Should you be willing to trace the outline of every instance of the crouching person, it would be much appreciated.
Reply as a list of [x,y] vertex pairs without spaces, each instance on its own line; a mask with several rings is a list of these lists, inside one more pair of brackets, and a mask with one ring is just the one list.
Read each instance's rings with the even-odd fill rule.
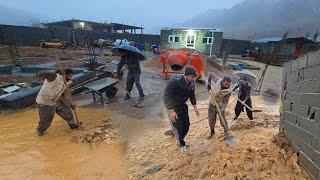
[[75,121],[73,115],[72,110],[74,106],[70,101],[70,99],[66,97],[66,88],[64,84],[63,76],[57,73],[53,70],[44,71],[40,72],[40,76],[46,78],[37,96],[36,101],[38,107],[40,120],[37,129],[37,134],[41,137],[44,133],[50,126],[54,117],[55,112],[62,118],[66,121],[71,129],[79,129],[79,125]]

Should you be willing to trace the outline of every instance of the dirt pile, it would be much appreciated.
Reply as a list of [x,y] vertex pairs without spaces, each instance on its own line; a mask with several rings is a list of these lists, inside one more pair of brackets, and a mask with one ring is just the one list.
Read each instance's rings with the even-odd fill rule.
[[111,120],[112,119],[102,120],[101,124],[95,127],[91,130],[85,134],[81,135],[77,137],[73,137],[72,139],[79,142],[88,143],[101,143],[103,142],[107,144],[114,144],[119,142],[120,138],[120,136],[118,132],[119,125],[115,125]]
[[[216,135],[210,140],[206,139],[209,134],[209,126],[207,120],[192,124],[198,120],[192,110],[189,114],[191,122],[190,130],[185,139],[187,144],[188,156],[181,156],[174,138],[162,135],[166,130],[170,128],[167,120],[158,123],[157,128],[147,131],[144,135],[128,145],[128,153],[126,156],[128,163],[128,179],[231,179],[310,179],[308,175],[298,163],[297,155],[287,146],[277,146],[276,141],[273,136],[277,135],[279,116],[274,109],[279,109],[277,104],[270,105],[261,108],[263,111],[254,115],[255,121],[251,122],[247,119],[246,114],[242,113],[237,121],[230,120],[233,116],[233,108],[233,100],[227,110],[227,119],[231,128],[231,133],[238,142],[234,148],[229,147],[226,142],[222,140],[223,130],[219,123],[216,124]],[[254,96],[252,101],[255,103],[261,101],[261,98]],[[201,104],[208,101],[198,102]]]
[[256,127],[273,128],[278,127],[279,123],[275,118],[269,117],[266,115],[257,114],[256,117],[257,118],[253,121],[245,120],[243,118],[239,118],[235,121],[237,121],[237,123],[231,124],[230,129],[231,130],[235,130],[237,131],[245,129],[250,129]]
[[[265,138],[266,133],[257,133],[254,135],[247,131],[246,133],[250,135],[243,138],[237,134],[236,136],[240,141],[236,148],[230,148],[225,143],[218,140],[214,140],[195,147],[195,142],[189,146],[189,154],[184,157],[180,156],[174,143],[158,142],[158,146],[148,146],[142,149],[133,146],[134,150],[139,152],[135,153],[135,163],[139,163],[138,167],[131,166],[129,169],[130,174],[128,176],[129,179],[138,179],[140,178],[151,179],[210,179],[214,178],[221,179],[277,179],[281,178],[290,179],[308,179],[308,175],[304,171],[298,164],[298,156],[289,148],[279,148],[276,144],[271,141],[271,138]],[[268,137],[273,134],[268,132]]]

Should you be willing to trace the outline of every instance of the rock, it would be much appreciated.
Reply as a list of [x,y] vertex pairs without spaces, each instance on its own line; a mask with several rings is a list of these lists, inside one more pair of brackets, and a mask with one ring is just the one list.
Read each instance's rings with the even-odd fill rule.
[[145,171],[145,175],[146,174],[150,175],[156,173],[160,171],[165,167],[167,166],[163,164],[161,164],[150,168]]
[[93,139],[92,136],[87,136],[86,139],[87,142],[92,142]]

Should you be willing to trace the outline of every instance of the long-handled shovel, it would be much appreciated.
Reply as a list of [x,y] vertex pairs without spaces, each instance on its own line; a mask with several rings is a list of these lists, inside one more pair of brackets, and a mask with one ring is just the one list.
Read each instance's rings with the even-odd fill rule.
[[[58,56],[56,56],[57,66],[58,70],[59,70],[63,77],[64,83],[65,86],[67,91],[66,92],[68,97],[72,104],[73,102],[73,101],[70,89],[66,79],[65,74],[62,67],[61,62]],[[73,108],[73,111],[75,118],[76,123],[81,127],[78,128],[83,129],[85,128],[82,126],[82,122],[79,121],[78,116],[76,110],[76,108]]]
[[[244,103],[243,105],[252,112],[262,112],[262,110],[260,109],[253,109],[246,104]],[[241,104],[243,102],[237,97],[237,102],[238,100]]]
[[[196,121],[191,123],[190,125],[198,124],[199,123],[203,121],[204,120],[208,119],[208,117],[203,117],[205,118],[202,118]],[[169,136],[174,136],[172,129],[165,131],[164,135]]]
[[[247,110],[250,110],[252,112],[262,112],[262,110],[260,109],[254,109],[250,107],[246,104],[242,104],[247,108],[249,109]],[[221,91],[223,92],[232,93],[232,90],[228,89],[224,90]],[[241,104],[243,102],[237,97],[236,96],[237,102],[238,100]]]
[[223,117],[219,106],[218,105],[217,100],[216,102],[215,96],[212,90],[209,90],[209,93],[213,102],[213,106],[214,104],[216,108],[220,119],[221,124],[223,125],[225,130],[226,130],[226,136],[224,138],[227,142],[230,147],[235,147],[237,143],[237,141],[234,137],[229,134],[229,130],[227,126],[226,120]]

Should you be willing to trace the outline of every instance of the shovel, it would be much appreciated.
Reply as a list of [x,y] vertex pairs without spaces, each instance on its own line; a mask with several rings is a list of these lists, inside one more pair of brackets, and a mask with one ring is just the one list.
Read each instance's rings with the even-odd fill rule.
[[139,108],[143,108],[144,106],[144,104],[140,101],[135,101],[131,95],[127,90],[122,83],[119,83],[121,87],[126,93],[128,95],[132,101],[133,102],[132,106]]
[[[253,109],[246,104],[244,103],[243,105],[252,112],[262,112],[262,110],[260,109]],[[243,102],[238,98],[237,97],[237,102],[238,100],[241,104]]]
[[[164,135],[167,136],[174,136],[172,129],[165,131]],[[208,117],[203,117],[205,118],[202,118],[190,124],[191,125],[197,124],[198,123],[204,120],[208,119]]]
[[[71,102],[73,102],[73,101],[70,89],[66,79],[64,71],[62,67],[61,62],[58,56],[56,56],[57,66],[58,70],[59,70],[63,77],[64,84],[66,88],[66,91],[67,95]],[[78,120],[78,116],[76,110],[76,108],[74,108],[73,111],[75,118],[76,123],[79,125],[79,129],[82,130],[84,130],[83,122]]]
[[[260,109],[253,109],[246,104],[242,104],[252,112],[262,112],[262,110]],[[224,89],[226,90],[221,90],[221,92],[232,93],[233,91],[229,89]],[[242,102],[237,96],[236,100],[237,98],[237,102],[238,100],[241,104]]]
[[213,106],[214,104],[216,108],[221,122],[222,122],[222,124],[226,130],[226,134],[224,138],[224,140],[226,140],[228,145],[231,147],[235,147],[237,143],[237,141],[234,137],[229,134],[229,130],[226,124],[226,122],[222,115],[220,108],[218,105],[217,100],[216,102],[215,96],[212,90],[210,90],[209,93],[213,102]]

